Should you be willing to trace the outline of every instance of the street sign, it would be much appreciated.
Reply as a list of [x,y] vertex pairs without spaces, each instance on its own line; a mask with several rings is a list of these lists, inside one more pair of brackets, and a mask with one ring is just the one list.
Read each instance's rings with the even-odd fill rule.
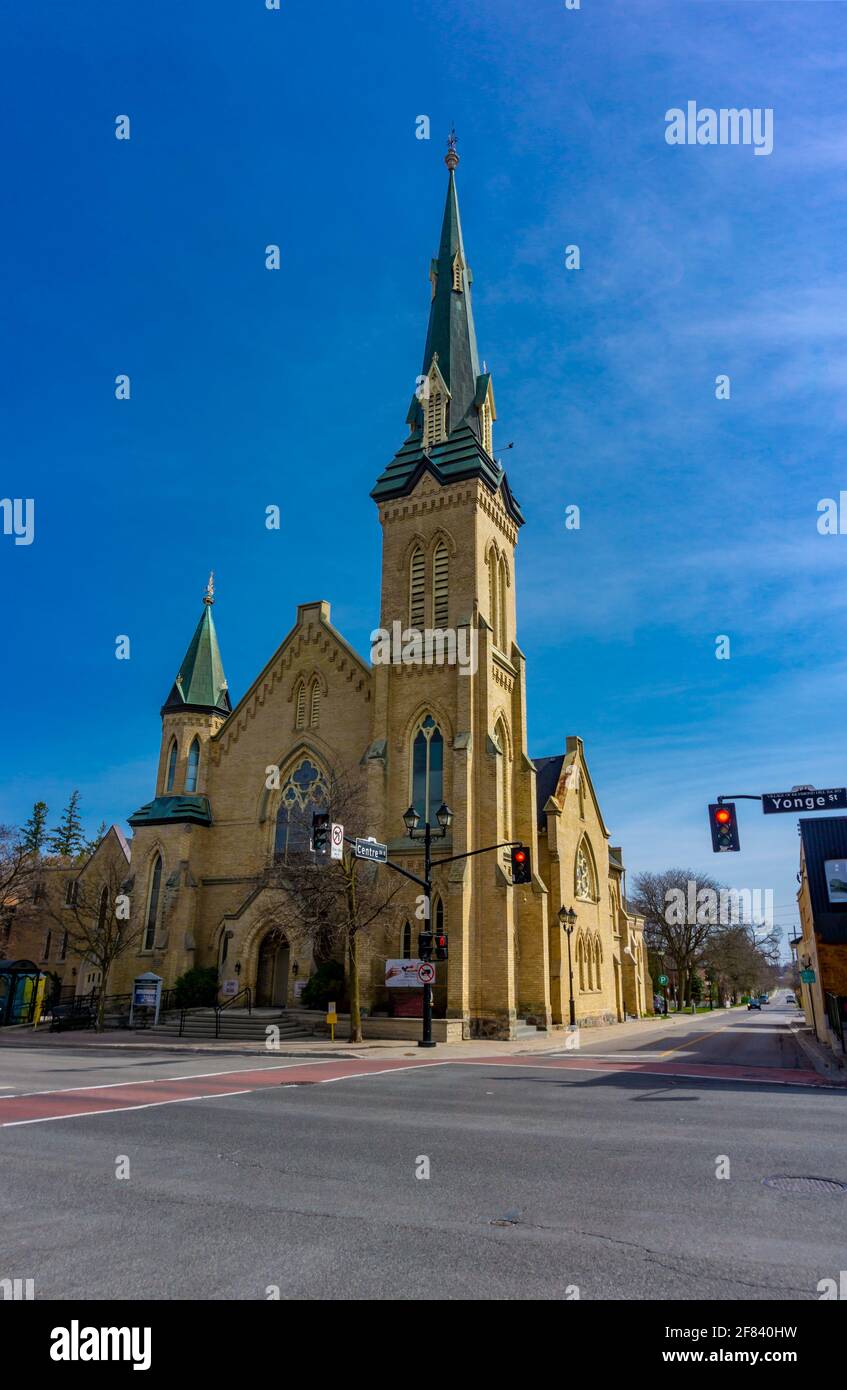
[[657,981],[660,987],[665,987],[668,983],[668,975],[662,974],[657,977]]
[[814,970],[807,969],[805,970],[801,970],[800,975],[801,981],[805,984],[814,984],[816,979]]
[[809,787],[795,789],[789,792],[766,794],[762,795],[762,807],[764,814],[791,813],[801,811],[822,811],[840,808],[847,809],[847,788],[816,789]]
[[355,842],[354,851],[357,858],[379,863],[387,863],[387,845],[370,838],[357,838]]
[[333,823],[331,827],[331,841],[330,856],[332,860],[341,860],[343,857],[343,847],[344,829],[343,824]]
[[423,961],[418,968],[418,977],[422,985],[432,984],[435,979],[435,969],[433,965]]

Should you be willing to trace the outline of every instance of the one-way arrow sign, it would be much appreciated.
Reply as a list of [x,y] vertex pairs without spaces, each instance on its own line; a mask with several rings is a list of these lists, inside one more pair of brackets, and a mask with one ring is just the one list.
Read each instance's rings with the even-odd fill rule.
[[809,787],[790,791],[770,794],[762,794],[762,806],[764,814],[793,813],[800,811],[808,812],[847,808],[847,788],[817,789]]

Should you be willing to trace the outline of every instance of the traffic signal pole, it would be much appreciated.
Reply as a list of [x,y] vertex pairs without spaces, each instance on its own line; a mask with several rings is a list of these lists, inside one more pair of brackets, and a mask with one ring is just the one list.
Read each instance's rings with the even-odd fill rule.
[[[432,861],[432,837],[430,824],[427,820],[425,824],[424,843],[424,876],[421,877],[389,860],[385,860],[386,866],[408,878],[422,887],[424,891],[424,933],[428,935],[431,942],[431,903],[432,887],[431,880],[433,867],[461,860],[501,848],[510,847],[523,844],[522,840],[505,842],[461,854],[449,856]],[[431,1048],[437,1045],[432,1038],[432,983],[425,983],[423,987],[423,1010],[422,1037],[418,1044],[419,1047]]]

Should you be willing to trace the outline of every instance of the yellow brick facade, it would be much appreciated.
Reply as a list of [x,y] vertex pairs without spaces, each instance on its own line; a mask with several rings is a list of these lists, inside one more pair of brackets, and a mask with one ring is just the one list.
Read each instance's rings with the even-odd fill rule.
[[[513,886],[507,848],[457,861],[435,870],[433,911],[450,937],[449,961],[438,965],[434,1004],[466,1036],[512,1037],[521,1018],[545,1029],[568,1022],[570,986],[559,908],[576,910],[575,1011],[578,1022],[612,1020],[653,1010],[640,924],[625,908],[620,852],[611,853],[579,739],[569,739],[560,772],[540,803],[536,767],[527,750],[526,661],[518,642],[515,553],[522,518],[493,452],[494,396],[489,372],[479,368],[470,304],[471,277],[462,245],[454,178],[458,157],[452,147],[447,158],[450,177],[439,259],[431,268],[432,298],[422,393],[411,405],[407,443],[374,490],[382,532],[381,631],[436,628],[450,632],[469,660],[364,660],[333,627],[327,602],[302,603],[295,626],[232,712],[218,661],[214,695],[226,708],[199,707],[186,697],[193,673],[181,671],[165,709],[157,781],[155,819],[137,823],[132,850],[132,912],[141,948],[123,959],[113,989],[128,989],[132,975],[151,968],[170,985],[191,966],[216,967],[227,990],[249,986],[260,1002],[291,1005],[314,967],[313,954],[287,923],[285,901],[261,881],[274,857],[278,818],[296,791],[293,775],[345,773],[364,782],[363,824],[344,828],[386,843],[394,862],[420,875],[423,851],[406,834],[402,816],[415,796],[414,746],[430,748],[431,783],[453,811],[452,831],[436,852],[455,856],[518,839],[530,848],[535,875],[530,886]],[[375,924],[362,944],[362,1005],[372,1013],[386,1006],[385,960],[403,956],[405,923],[409,922],[416,956],[418,887],[404,882],[403,910],[386,929]],[[196,824],[166,810],[182,792],[208,799],[212,824]],[[195,739],[200,762],[189,786],[189,764]],[[279,768],[278,785],[268,785],[268,769]]]

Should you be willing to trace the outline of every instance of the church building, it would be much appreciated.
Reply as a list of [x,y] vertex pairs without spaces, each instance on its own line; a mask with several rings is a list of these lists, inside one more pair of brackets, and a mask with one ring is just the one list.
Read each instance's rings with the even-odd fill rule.
[[[496,410],[492,376],[480,366],[471,301],[472,276],[462,235],[455,175],[459,159],[451,136],[445,208],[437,257],[431,262],[429,319],[421,374],[407,414],[407,437],[371,489],[382,530],[381,633],[432,636],[387,659],[362,658],[333,626],[327,601],[302,602],[290,632],[237,704],[231,702],[213,616],[213,587],[163,707],[159,766],[151,800],[132,815],[130,902],[138,946],[118,960],[109,991],[127,990],[133,976],[152,969],[168,987],[192,966],[215,967],[226,996],[249,985],[255,1005],[294,1007],[316,963],[312,948],[286,927],[285,905],[267,883],[267,866],[285,855],[315,811],[328,809],[330,781],[339,766],[361,778],[365,823],[350,829],[386,844],[391,860],[420,875],[423,853],[403,821],[410,804],[434,825],[441,803],[449,804],[453,820],[437,851],[445,857],[520,839],[531,851],[532,883],[513,886],[508,848],[457,860],[433,872],[432,925],[449,936],[449,959],[436,967],[434,1038],[515,1037],[527,1023],[543,1030],[567,1024],[572,1013],[578,1023],[609,1022],[653,1011],[641,921],[627,908],[622,851],[612,847],[579,737],[568,737],[561,755],[532,759],[528,753],[525,658],[518,641],[515,552],[524,517],[494,450]],[[417,956],[416,885],[403,879],[401,912],[367,930],[361,949],[361,994],[368,1036],[396,1036],[401,992],[386,984],[386,963]],[[277,785],[269,785],[268,767],[278,767]]]

